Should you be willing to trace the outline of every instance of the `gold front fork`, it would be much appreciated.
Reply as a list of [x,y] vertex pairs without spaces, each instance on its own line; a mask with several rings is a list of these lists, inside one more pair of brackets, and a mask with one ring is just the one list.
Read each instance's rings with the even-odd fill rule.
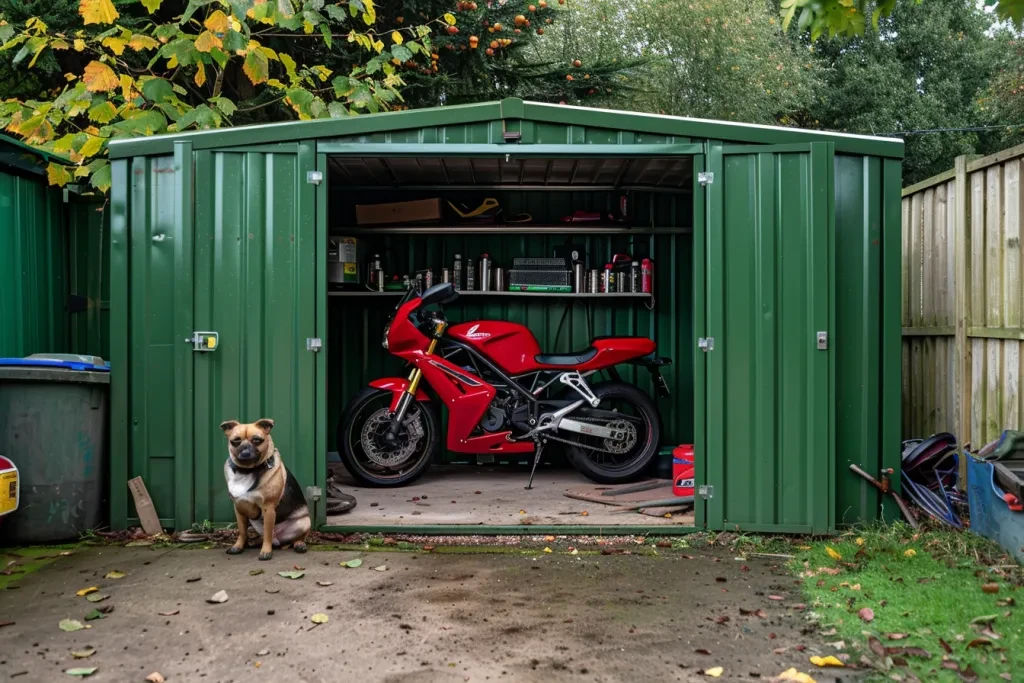
[[[442,337],[447,327],[447,323],[443,322],[437,322],[435,326],[434,333],[425,355],[429,356],[433,354],[440,338]],[[418,368],[414,368],[410,374],[407,391],[410,395],[415,396],[422,375],[422,371]]]

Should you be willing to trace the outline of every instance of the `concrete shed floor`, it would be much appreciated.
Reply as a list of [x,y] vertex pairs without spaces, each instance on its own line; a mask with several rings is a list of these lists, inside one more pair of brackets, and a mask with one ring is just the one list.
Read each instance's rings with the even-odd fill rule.
[[358,488],[342,465],[332,466],[330,471],[346,492],[356,497],[358,506],[346,514],[328,516],[328,525],[354,526],[484,525],[491,526],[554,525],[583,525],[597,527],[628,525],[663,526],[694,526],[693,511],[674,514],[669,518],[644,515],[637,512],[612,513],[613,507],[564,497],[565,490],[594,484],[574,469],[543,469],[538,471],[532,490],[524,490],[529,478],[529,471],[514,467],[474,466],[435,466],[412,485],[398,488]]
[[[721,682],[773,677],[792,666],[808,672],[810,655],[828,654],[830,647],[800,633],[806,623],[798,586],[784,568],[765,559],[736,560],[730,551],[660,550],[660,555],[568,555],[564,546],[552,554],[530,552],[474,554],[336,551],[276,552],[272,560],[261,563],[252,549],[239,556],[226,556],[223,549],[79,548],[0,593],[0,681],[23,682],[77,680],[63,672],[74,667],[97,667],[89,683],[142,681],[156,671],[170,683],[338,682],[624,681],[709,681],[703,670],[722,666]],[[95,604],[75,592],[91,585],[108,598]],[[66,633],[58,625],[62,619],[75,619],[91,628]],[[84,616],[95,608],[114,608],[105,618],[85,622]],[[293,580],[278,575],[298,564],[306,574]],[[206,601],[218,591],[227,592],[227,603],[213,604]],[[338,563],[357,558],[364,560],[360,568],[342,568]],[[831,680],[830,671],[813,671],[818,682]],[[330,621],[315,626],[312,615],[326,614]],[[75,659],[71,652],[96,651],[86,659]],[[105,578],[112,569],[125,573],[122,579]]]

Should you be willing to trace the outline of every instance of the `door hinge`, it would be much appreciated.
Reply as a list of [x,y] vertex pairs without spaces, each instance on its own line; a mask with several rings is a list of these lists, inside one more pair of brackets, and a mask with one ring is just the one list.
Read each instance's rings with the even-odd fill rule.
[[324,177],[323,172],[314,170],[312,171],[308,171],[306,175],[306,179],[308,184],[318,185],[322,182]]
[[193,351],[200,352],[211,352],[216,350],[219,345],[219,333],[210,331],[194,331],[191,336],[183,341],[193,346]]
[[828,350],[828,335],[827,331],[817,331],[816,336],[817,350]]
[[698,181],[701,186],[706,186],[714,182],[714,172],[704,171],[706,172],[698,172]]
[[698,348],[705,352],[713,351],[714,347],[715,339],[712,337],[705,338],[698,338]]
[[697,492],[697,496],[705,500],[713,499],[713,493],[714,489],[713,485],[699,485]]
[[306,338],[306,347],[307,351],[315,352],[319,352],[322,348],[322,340],[319,338]]

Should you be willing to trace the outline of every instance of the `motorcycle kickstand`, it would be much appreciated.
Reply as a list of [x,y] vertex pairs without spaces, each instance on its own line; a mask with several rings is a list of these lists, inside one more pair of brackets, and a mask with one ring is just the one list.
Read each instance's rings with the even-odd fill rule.
[[524,490],[531,490],[536,469],[541,459],[544,446],[547,442],[546,438],[537,442],[536,447],[535,455],[532,466],[528,486]]

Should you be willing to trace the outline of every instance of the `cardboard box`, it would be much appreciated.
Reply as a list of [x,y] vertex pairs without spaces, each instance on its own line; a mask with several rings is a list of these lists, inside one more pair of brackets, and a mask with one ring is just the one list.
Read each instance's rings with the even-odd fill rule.
[[439,221],[443,217],[441,199],[420,200],[369,205],[356,205],[356,221],[358,225],[400,224]]

